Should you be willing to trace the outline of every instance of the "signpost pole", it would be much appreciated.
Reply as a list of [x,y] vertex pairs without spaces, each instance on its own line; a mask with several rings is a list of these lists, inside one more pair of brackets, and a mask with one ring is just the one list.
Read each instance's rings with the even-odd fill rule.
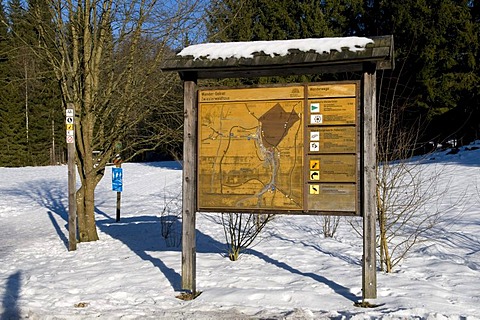
[[123,192],[123,171],[121,166],[122,162],[122,160],[119,153],[118,153],[113,161],[115,165],[115,168],[112,168],[112,190],[117,192],[116,193],[116,222],[120,222],[121,195],[122,190]]
[[[118,222],[120,221],[121,197],[121,192],[119,191],[117,191],[116,204],[116,222]],[[117,168],[121,168],[121,161],[119,161],[116,165]]]
[[365,68],[363,76],[363,94],[364,104],[363,133],[362,137],[363,145],[363,162],[362,166],[363,170],[362,212],[363,218],[363,241],[362,296],[363,299],[377,299],[376,260],[376,214],[377,210],[376,205],[376,66],[373,64],[368,64]]
[[190,291],[194,297],[196,293],[196,232],[195,228],[196,210],[196,165],[196,150],[197,132],[196,123],[197,119],[196,102],[196,74],[192,73],[187,73],[184,79],[184,134],[183,157],[183,181],[182,230],[182,289]]
[[74,251],[77,247],[77,227],[76,204],[76,199],[75,195],[76,189],[75,158],[75,148],[74,125],[74,112],[73,103],[68,103],[66,111],[66,125],[67,133],[66,131],[67,146],[68,168],[68,217],[69,239],[69,251]]

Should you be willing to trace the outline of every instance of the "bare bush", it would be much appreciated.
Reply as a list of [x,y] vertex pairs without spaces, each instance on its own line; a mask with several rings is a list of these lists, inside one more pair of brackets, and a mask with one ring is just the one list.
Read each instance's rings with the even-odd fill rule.
[[341,218],[340,216],[317,216],[319,217],[315,217],[315,222],[316,220],[317,225],[321,227],[322,233],[325,238],[333,238],[335,235],[338,228],[340,224]]
[[180,204],[181,204],[180,195],[167,199],[165,192],[164,195],[164,203],[160,218],[161,228],[161,235],[165,240],[167,247],[179,247],[181,243],[182,238],[182,234],[180,224],[180,220],[182,212]]
[[261,215],[255,214],[227,213],[222,213],[222,222],[228,250],[228,256],[231,261],[237,261],[239,257],[245,250],[251,246],[257,237],[268,223],[273,219],[274,215],[272,214]]

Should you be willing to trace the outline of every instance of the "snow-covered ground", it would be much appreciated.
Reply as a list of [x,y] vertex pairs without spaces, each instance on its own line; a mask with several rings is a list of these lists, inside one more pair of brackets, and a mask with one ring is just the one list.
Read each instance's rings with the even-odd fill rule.
[[480,150],[464,151],[457,154],[437,153],[421,163],[426,172],[441,172],[439,189],[448,190],[441,203],[432,204],[431,210],[446,207],[442,222],[429,232],[427,241],[412,249],[410,255],[390,274],[378,273],[378,298],[370,302],[378,304],[377,308],[367,309],[355,307],[353,303],[361,300],[361,271],[362,241],[344,220],[334,238],[325,239],[321,234],[320,217],[278,215],[263,233],[259,242],[235,263],[225,257],[225,240],[218,214],[197,214],[197,287],[202,294],[192,302],[177,299],[181,284],[181,248],[162,239],[160,218],[165,207],[170,214],[179,213],[181,193],[181,168],[174,163],[124,163],[124,191],[122,195],[122,217],[120,223],[115,222],[116,193],[111,191],[110,168],[98,188],[96,210],[100,240],[93,243],[81,243],[75,252],[67,251],[67,168],[63,166],[18,168],[0,168],[0,319],[208,319],[469,319],[480,319]]

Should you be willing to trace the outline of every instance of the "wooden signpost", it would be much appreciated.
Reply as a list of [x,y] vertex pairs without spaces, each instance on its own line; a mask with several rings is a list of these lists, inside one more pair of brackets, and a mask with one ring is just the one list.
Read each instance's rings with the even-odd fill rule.
[[[276,212],[299,214],[342,214],[359,215],[363,220],[362,299],[375,299],[377,295],[375,235],[376,197],[376,70],[392,69],[394,65],[392,36],[371,37],[372,42],[362,50],[324,53],[292,52],[285,56],[270,56],[259,53],[250,58],[205,59],[177,56],[164,62],[163,71],[178,71],[184,82],[184,114],[183,193],[182,288],[196,295],[196,263],[195,216],[197,211]],[[361,77],[354,82],[301,84],[270,88],[212,89],[196,90],[197,79],[255,77],[332,73],[360,71]],[[263,164],[262,168],[251,164]]]
[[74,107],[73,104],[68,104],[66,111],[66,138],[67,146],[68,168],[68,217],[69,239],[69,251],[74,251],[77,247],[77,227],[76,204],[76,199],[75,195],[76,189],[75,157],[75,119]]

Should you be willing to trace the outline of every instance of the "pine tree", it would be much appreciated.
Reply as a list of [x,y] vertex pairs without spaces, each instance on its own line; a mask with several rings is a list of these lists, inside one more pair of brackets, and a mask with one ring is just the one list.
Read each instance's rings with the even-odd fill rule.
[[18,83],[16,74],[18,69],[15,62],[17,58],[17,47],[18,43],[13,40],[12,29],[12,21],[14,20],[20,24],[21,17],[24,13],[20,1],[11,1],[9,4],[9,13],[8,17],[3,17],[3,25],[8,24],[9,26],[7,34],[2,35],[6,38],[4,41],[4,62],[2,78],[2,104],[1,108],[2,124],[2,133],[1,140],[3,143],[3,147],[1,159],[1,164],[7,166],[21,166],[28,164],[28,154],[26,136],[26,122],[25,111],[22,102],[20,88]]
[[[35,54],[36,68],[37,72],[34,80],[32,84],[31,104],[33,108],[32,113],[32,130],[35,134],[32,137],[30,147],[31,152],[34,160],[32,165],[37,165],[54,164],[60,162],[59,155],[65,147],[65,132],[63,112],[60,90],[54,72],[48,62],[44,60],[44,56]],[[46,26],[51,26],[47,29],[50,33],[49,36],[51,40],[48,45],[54,46],[53,39],[54,39],[51,12],[48,7],[50,0],[28,0],[28,24],[32,29],[32,40],[29,46],[35,49],[38,45],[40,34],[39,25]],[[41,18],[42,22],[40,24],[37,18]]]
[[8,39],[8,31],[6,23],[6,14],[2,2],[0,2],[0,145],[2,146],[2,150],[0,153],[0,166],[3,166],[7,163],[6,158],[6,150],[8,138],[9,125],[8,124],[9,119],[7,105],[7,89],[6,91],[8,80],[8,50],[9,46]]
[[42,60],[33,50],[38,43],[38,32],[36,28],[38,24],[38,20],[33,19],[32,10],[40,10],[44,13],[39,16],[49,21],[47,2],[43,0],[32,0],[26,4],[18,0],[10,0],[9,4],[8,17],[3,18],[5,29],[8,44],[5,51],[6,60],[4,64],[5,69],[2,76],[3,85],[2,104],[2,130],[0,134],[0,141],[4,142],[5,147],[0,158],[0,165],[7,166],[42,165],[59,162],[59,155],[63,150],[65,144],[64,139],[64,122],[58,85],[53,72],[46,61]]
[[[314,0],[282,0],[278,1],[264,0],[222,0],[216,2],[211,6],[207,24],[208,36],[210,42],[278,40],[283,40],[309,38],[317,38],[342,35],[340,31],[332,27],[332,18],[325,13],[331,8],[324,1]],[[288,77],[267,77],[255,79],[233,79],[223,80],[222,84],[236,85],[240,84],[244,85],[255,84],[314,81],[318,80],[318,76],[290,76]],[[346,19],[337,18],[340,24],[344,23]]]

